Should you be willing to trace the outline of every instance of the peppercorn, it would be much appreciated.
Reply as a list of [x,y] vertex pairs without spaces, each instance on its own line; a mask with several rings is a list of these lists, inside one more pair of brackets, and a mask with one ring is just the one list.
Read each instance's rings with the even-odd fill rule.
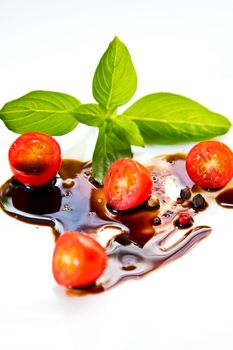
[[201,194],[199,194],[195,195],[192,199],[192,204],[193,208],[197,209],[201,209],[205,208],[207,204],[206,203],[206,202],[204,198]]
[[181,212],[182,213],[179,213],[178,218],[175,222],[175,225],[181,228],[186,228],[191,226],[193,222],[193,218],[192,217],[189,213],[190,212]]
[[179,221],[180,225],[185,226],[189,225],[191,221],[191,217],[189,213],[187,212],[183,212],[179,214]]
[[161,218],[157,216],[158,217],[155,217],[153,221],[153,225],[160,225],[162,221],[161,222]]
[[181,199],[183,199],[185,201],[189,199],[190,199],[192,193],[191,192],[190,188],[186,186],[185,188],[181,189],[180,194]]

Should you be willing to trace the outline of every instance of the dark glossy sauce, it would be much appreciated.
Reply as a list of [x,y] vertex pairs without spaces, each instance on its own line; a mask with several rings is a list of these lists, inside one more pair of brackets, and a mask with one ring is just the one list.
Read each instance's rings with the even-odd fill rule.
[[113,228],[117,230],[106,246],[106,250],[108,257],[108,265],[103,275],[99,278],[94,286],[77,291],[78,294],[88,292],[93,293],[105,290],[124,279],[143,275],[165,264],[182,256],[212,231],[206,226],[185,229],[181,238],[169,245],[169,240],[179,229],[175,224],[179,212],[188,210],[191,215],[195,216],[197,212],[193,210],[189,204],[178,201],[170,196],[169,191],[166,191],[166,185],[169,181],[179,194],[181,188],[188,187],[192,188],[193,184],[186,173],[184,155],[177,155],[158,157],[148,167],[154,180],[154,188],[153,193],[159,200],[160,208],[150,208],[146,202],[139,208],[121,213],[115,212],[108,207],[104,196],[103,189],[91,180],[91,170],[90,163],[82,163],[75,160],[64,160],[62,166],[59,177],[51,184],[40,188],[27,188],[12,178],[2,186],[0,194],[0,202],[4,211],[11,216],[28,223],[47,225],[51,227],[56,237],[66,231],[82,231],[97,238],[106,234],[105,228]]
[[226,190],[225,190],[219,194],[216,198],[217,203],[221,206],[225,208],[233,208],[233,188],[231,188]]

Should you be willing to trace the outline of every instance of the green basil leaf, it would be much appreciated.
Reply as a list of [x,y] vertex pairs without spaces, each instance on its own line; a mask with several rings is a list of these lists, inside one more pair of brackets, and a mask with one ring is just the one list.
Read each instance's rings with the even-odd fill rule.
[[131,145],[139,146],[144,147],[144,141],[141,134],[139,129],[136,123],[131,120],[127,117],[123,115],[122,115],[114,118],[114,122],[124,135]]
[[219,135],[225,134],[231,127],[231,122],[225,117],[219,114],[212,112],[203,106],[192,100],[179,95],[168,93],[156,93],[145,96],[137,101],[122,114],[128,117],[137,124],[146,143],[161,144],[172,144],[185,142],[200,141],[206,139],[212,138]]
[[114,110],[117,106],[121,106],[130,100],[136,91],[137,85],[137,76],[127,47],[116,37],[115,37],[102,57],[98,65],[93,78],[93,95],[97,102],[109,110]]
[[131,148],[129,142],[125,139],[124,134],[120,129],[116,127],[114,123],[110,120],[111,121],[105,122],[103,126],[99,128],[99,132],[93,156],[93,174],[94,178],[98,183],[103,184],[105,176],[110,165],[116,160],[125,157],[132,157]]
[[72,111],[72,115],[80,122],[87,125],[95,127],[100,127],[104,122],[105,121],[106,109],[97,104],[82,104]]
[[63,135],[71,131],[77,126],[78,122],[72,115],[71,111],[75,108],[80,105],[80,101],[69,95],[57,92],[45,91],[33,91],[25,95],[4,105],[4,106],[0,112],[0,117],[8,128],[14,132],[21,134],[26,132],[37,131],[44,132],[51,135]]

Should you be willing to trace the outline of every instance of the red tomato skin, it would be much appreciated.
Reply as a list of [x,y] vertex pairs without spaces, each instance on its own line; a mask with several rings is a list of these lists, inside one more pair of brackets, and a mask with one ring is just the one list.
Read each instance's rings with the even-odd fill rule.
[[8,153],[8,157],[11,170],[13,173],[15,178],[22,183],[29,186],[41,186],[48,183],[55,177],[61,166],[61,152],[60,147],[56,140],[49,135],[39,132],[28,132],[19,136],[11,146]]
[[107,256],[104,248],[94,239],[84,234],[77,232],[66,232],[57,239],[53,255],[52,269],[54,277],[58,284],[68,287],[84,287],[93,284],[104,271],[107,263]]
[[211,141],[204,141],[197,144],[190,150],[186,159],[186,169],[189,176],[193,182],[203,188],[210,189],[215,189],[223,187],[232,179],[233,175],[233,154],[230,148],[223,143],[222,142],[210,140]]
[[[131,209],[138,206],[147,200],[151,194],[153,187],[153,182],[150,174],[148,170],[142,165],[136,161],[130,158],[123,158],[118,160],[111,164],[108,170],[104,183],[104,190],[107,201],[111,207],[117,210],[126,210]],[[123,182],[122,192],[122,198],[117,198],[114,195],[118,189],[117,184]],[[126,194],[131,190],[125,185],[124,187],[124,182],[127,178],[132,182],[133,180],[132,189],[132,193]]]

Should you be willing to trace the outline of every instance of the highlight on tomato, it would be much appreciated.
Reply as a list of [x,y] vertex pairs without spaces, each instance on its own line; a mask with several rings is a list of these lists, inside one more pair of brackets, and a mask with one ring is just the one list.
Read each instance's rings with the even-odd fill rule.
[[153,186],[153,182],[150,174],[148,170],[142,165],[136,161],[132,159],[128,158],[123,158],[118,160],[111,164],[108,170],[104,183],[104,191],[108,204],[113,208],[117,210],[124,210],[131,209],[138,206],[144,202],[148,199],[152,192]]
[[223,187],[232,179],[233,175],[233,154],[230,148],[223,143],[218,141],[204,141],[197,144],[192,148],[188,154],[186,161],[186,169],[189,176],[193,182],[203,188],[210,189],[217,189]]
[[15,178],[22,183],[29,186],[41,186],[47,184],[55,177],[61,166],[61,151],[58,142],[52,137],[46,134],[39,132],[27,132],[18,137],[10,147],[8,155],[10,166]]
[[84,287],[93,284],[104,271],[107,263],[107,256],[105,250],[96,240],[91,237],[81,233],[73,231],[74,232],[66,232],[57,239],[53,255],[52,268],[54,277],[58,284],[68,287]]

